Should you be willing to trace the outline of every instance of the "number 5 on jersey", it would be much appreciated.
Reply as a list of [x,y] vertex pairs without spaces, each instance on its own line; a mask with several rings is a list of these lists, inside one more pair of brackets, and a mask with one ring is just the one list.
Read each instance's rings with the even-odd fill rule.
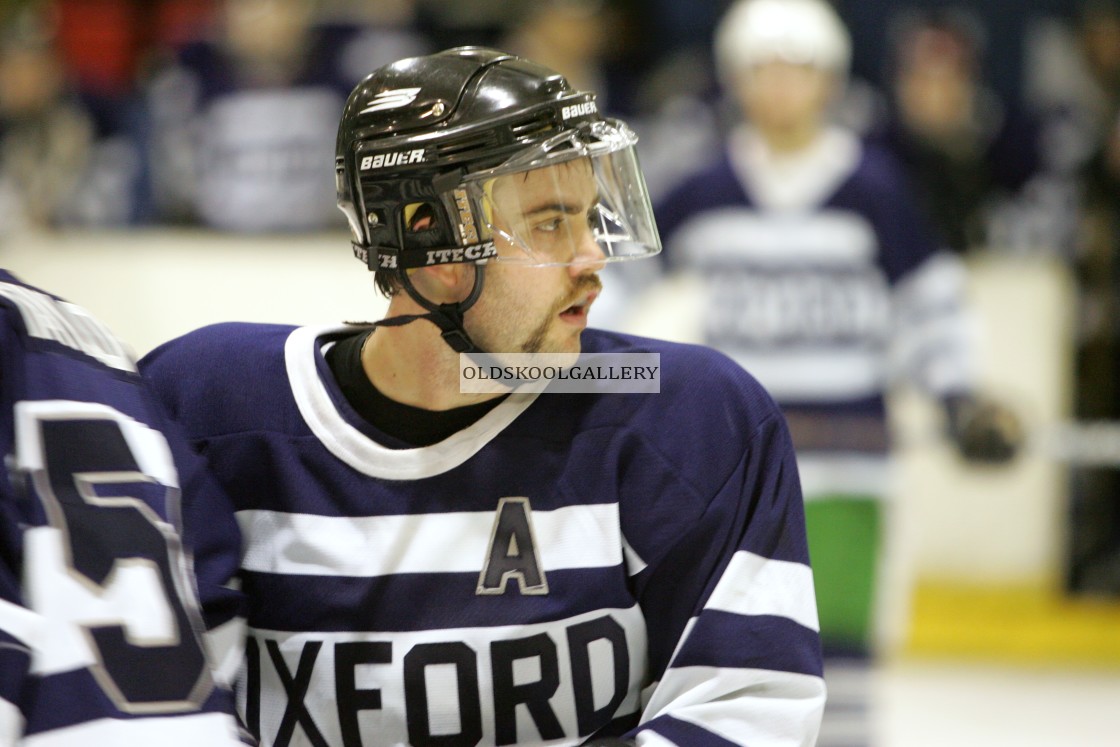
[[44,512],[25,532],[24,585],[30,607],[47,621],[44,639],[37,653],[35,668],[41,675],[87,668],[120,710],[133,713],[168,713],[197,709],[214,687],[200,635],[201,620],[177,533],[179,486],[167,441],[161,433],[103,404],[57,400],[16,403],[16,467],[30,478],[30,486]]

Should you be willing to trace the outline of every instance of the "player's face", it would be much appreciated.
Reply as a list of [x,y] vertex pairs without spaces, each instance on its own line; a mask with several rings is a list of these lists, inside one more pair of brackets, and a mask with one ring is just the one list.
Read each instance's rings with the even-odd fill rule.
[[810,65],[773,60],[756,66],[742,76],[738,90],[740,102],[749,120],[764,133],[795,133],[819,126],[830,99],[834,78],[830,72]]
[[[484,293],[466,317],[468,330],[481,349],[491,352],[520,352],[579,353],[580,334],[586,326],[588,310],[602,288],[597,273],[603,267],[604,253],[594,239],[590,222],[598,201],[598,192],[590,164],[585,158],[526,172],[499,177],[492,186],[494,238],[500,260],[486,265]],[[527,252],[537,259],[570,262],[566,265],[536,266],[522,262]]]

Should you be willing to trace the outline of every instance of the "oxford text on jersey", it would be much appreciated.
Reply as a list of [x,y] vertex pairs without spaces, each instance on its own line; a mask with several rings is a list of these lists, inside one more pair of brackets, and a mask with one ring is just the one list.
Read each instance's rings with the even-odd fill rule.
[[247,726],[271,747],[289,747],[298,726],[313,744],[335,747],[370,747],[405,740],[414,746],[536,743],[536,739],[554,744],[575,744],[617,715],[638,705],[628,696],[634,675],[644,662],[635,660],[626,627],[608,613],[535,634],[472,645],[463,640],[433,640],[414,643],[402,651],[400,638],[373,635],[347,640],[320,640],[299,636],[281,640],[259,631],[248,639],[245,714]]

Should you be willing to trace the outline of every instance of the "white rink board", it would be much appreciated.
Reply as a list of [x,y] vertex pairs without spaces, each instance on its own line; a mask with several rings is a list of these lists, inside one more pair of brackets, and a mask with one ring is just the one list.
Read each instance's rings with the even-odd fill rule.
[[[343,233],[272,236],[238,236],[199,231],[135,231],[127,232],[9,236],[0,241],[0,264],[26,280],[89,308],[141,355],[164,340],[207,323],[230,320],[313,323],[380,318],[386,305],[366,271],[351,254],[348,235]],[[905,435],[896,505],[893,567],[900,593],[916,578],[1008,585],[1051,581],[1059,575],[1064,531],[1065,469],[1038,454],[1028,454],[1009,469],[987,470],[962,465],[935,435],[936,423],[928,403],[904,393],[896,398],[896,413]],[[1020,410],[1029,429],[1043,428],[1065,417],[1070,389],[1069,329],[1072,292],[1065,270],[1053,260],[992,257],[971,263],[970,291],[981,323],[980,367],[984,383]],[[679,320],[688,317],[689,289],[652,291],[631,305],[634,331],[679,339]]]
[[307,324],[375,319],[383,315],[386,301],[374,288],[371,276],[351,253],[348,233],[264,236],[243,236],[201,231],[152,231],[68,233],[0,237],[0,264],[22,279],[85,307],[100,318],[140,355],[167,339],[214,321],[252,321]]

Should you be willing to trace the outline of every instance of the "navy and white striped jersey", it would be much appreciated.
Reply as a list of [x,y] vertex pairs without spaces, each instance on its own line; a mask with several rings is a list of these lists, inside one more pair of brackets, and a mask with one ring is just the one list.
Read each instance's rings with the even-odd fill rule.
[[587,330],[582,345],[589,352],[660,352],[661,394],[512,394],[474,424],[433,446],[412,448],[374,430],[351,409],[328,371],[323,347],[357,329],[230,324],[205,328],[159,347],[141,366],[234,500],[243,534],[242,582],[250,600],[248,653],[239,695],[247,723],[267,746],[353,747],[457,745],[578,745],[591,735],[625,735],[643,746],[812,745],[824,701],[816,612],[798,477],[784,421],[766,392],[740,368],[716,351]]
[[[69,747],[110,744],[116,747],[230,747],[242,744],[231,688],[215,679],[215,655],[205,639],[200,602],[208,606],[207,621],[212,627],[236,626],[238,596],[224,586],[237,569],[228,557],[239,548],[236,523],[222,519],[230,511],[222,492],[203,470],[201,461],[161,415],[155,400],[143,387],[130,352],[85,310],[31,287],[0,270],[0,434],[5,462],[0,488],[0,743]],[[190,532],[199,517],[208,522],[205,535]]]
[[744,127],[732,133],[722,158],[684,182],[657,207],[657,222],[665,240],[664,259],[672,271],[694,275],[702,289],[697,328],[681,338],[714,346],[753,373],[782,406],[802,458],[799,464],[807,497],[818,490],[882,493],[887,482],[883,459],[887,449],[884,392],[892,381],[910,381],[936,397],[972,389],[975,375],[970,322],[964,304],[966,272],[959,258],[943,250],[913,198],[900,165],[884,150],[861,143],[853,133],[837,128],[825,129],[809,147],[795,155],[772,153],[754,130]]

